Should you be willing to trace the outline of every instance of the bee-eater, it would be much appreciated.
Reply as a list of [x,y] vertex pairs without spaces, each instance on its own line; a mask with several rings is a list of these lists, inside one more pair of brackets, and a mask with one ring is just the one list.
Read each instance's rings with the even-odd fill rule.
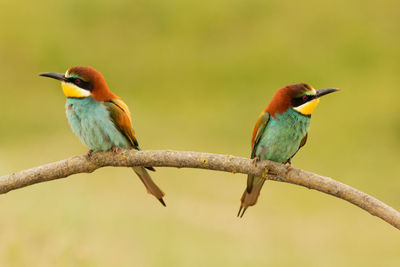
[[[255,161],[262,159],[291,164],[291,160],[300,148],[305,145],[310,122],[311,114],[319,102],[320,97],[339,90],[335,88],[331,88],[315,90],[307,84],[303,83],[289,85],[277,90],[269,104],[259,117],[254,127],[251,144],[252,148],[251,157]],[[238,214],[241,218],[249,206],[255,205],[259,196],[262,187],[265,181],[265,177],[256,177],[252,175],[248,175],[247,186],[241,198],[241,205]]]
[[[88,155],[93,151],[103,151],[114,150],[119,148],[140,150],[132,125],[130,112],[127,105],[116,95],[111,92],[106,82],[101,73],[91,67],[80,66],[76,66],[68,69],[65,74],[61,73],[41,73],[40,76],[49,77],[61,81],[62,90],[67,98],[66,103],[66,113],[68,120],[73,132],[80,138],[81,142],[90,148]],[[147,189],[147,192],[153,195],[165,206],[163,199],[164,193],[152,180],[145,167],[139,166],[132,168],[139,177]],[[154,171],[153,167],[146,167],[148,169]]]

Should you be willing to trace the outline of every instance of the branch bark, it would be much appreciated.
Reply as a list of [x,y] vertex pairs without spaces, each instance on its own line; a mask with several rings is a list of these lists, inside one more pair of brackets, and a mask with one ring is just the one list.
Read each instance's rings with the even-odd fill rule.
[[268,173],[268,179],[271,180],[295,184],[319,191],[345,200],[363,209],[371,214],[380,218],[400,230],[400,213],[391,207],[371,196],[340,182],[330,178],[295,168],[290,168],[280,163],[263,160],[258,162],[256,167],[251,159],[227,155],[197,152],[177,151],[166,150],[164,151],[143,151],[125,150],[117,153],[111,152],[93,152],[89,160],[86,155],[81,155],[3,176],[0,176],[0,195],[13,190],[34,184],[67,177],[73,174],[82,173],[90,173],[101,167],[110,166],[120,167],[143,166],[187,168],[197,168],[237,173],[250,174],[265,177]]

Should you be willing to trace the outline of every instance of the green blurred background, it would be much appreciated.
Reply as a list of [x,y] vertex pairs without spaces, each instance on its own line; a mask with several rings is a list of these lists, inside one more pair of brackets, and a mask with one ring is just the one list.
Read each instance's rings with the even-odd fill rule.
[[[68,127],[64,109],[65,98],[58,83],[38,76],[41,71],[63,72],[72,65],[91,65],[102,72],[111,88],[130,106],[138,139],[143,149],[172,149],[222,153],[249,157],[252,128],[261,110],[265,108],[276,89],[290,83],[307,82],[316,88],[339,87],[342,91],[324,98],[314,113],[307,144],[293,161],[294,166],[334,178],[368,193],[400,210],[399,150],[400,142],[399,84],[400,80],[400,1],[311,1],[220,0],[186,1],[182,0],[46,1],[17,2],[1,0],[0,35],[0,174],[6,174],[87,152]],[[0,266],[374,266],[400,266],[400,236],[398,230],[351,204],[324,194],[288,184],[267,181],[257,206],[249,209],[243,219],[235,218],[246,179],[245,175],[200,170],[159,168],[153,176],[166,193],[167,209],[163,207],[148,194],[130,168],[103,168],[92,174],[75,175],[70,178],[32,186],[0,196]]]

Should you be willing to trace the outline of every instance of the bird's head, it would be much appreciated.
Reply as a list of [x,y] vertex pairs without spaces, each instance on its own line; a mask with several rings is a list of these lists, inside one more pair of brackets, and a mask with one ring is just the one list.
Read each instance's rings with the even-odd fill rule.
[[83,66],[76,66],[68,69],[65,74],[61,73],[55,73],[49,72],[45,73],[41,73],[40,76],[53,78],[61,81],[62,89],[66,97],[71,98],[83,98],[91,96],[95,99],[99,101],[106,101],[117,97],[109,89],[104,78],[100,72],[91,67]]
[[330,88],[320,89],[316,90],[309,85],[304,83],[300,83],[298,84],[288,85],[280,89],[276,92],[266,110],[268,112],[273,116],[277,113],[281,113],[286,111],[290,108],[298,112],[303,115],[310,116],[315,108],[319,102],[320,97],[339,90],[340,89],[334,88]]

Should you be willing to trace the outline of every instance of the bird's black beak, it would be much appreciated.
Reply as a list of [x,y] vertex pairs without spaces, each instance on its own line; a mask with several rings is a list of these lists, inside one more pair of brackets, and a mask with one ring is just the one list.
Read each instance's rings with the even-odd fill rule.
[[334,92],[341,90],[337,88],[323,88],[325,89],[320,89],[316,90],[316,97],[318,98],[331,93]]
[[62,81],[66,81],[65,75],[62,73],[57,73],[48,72],[44,73],[40,73],[39,75],[44,77],[48,77]]

